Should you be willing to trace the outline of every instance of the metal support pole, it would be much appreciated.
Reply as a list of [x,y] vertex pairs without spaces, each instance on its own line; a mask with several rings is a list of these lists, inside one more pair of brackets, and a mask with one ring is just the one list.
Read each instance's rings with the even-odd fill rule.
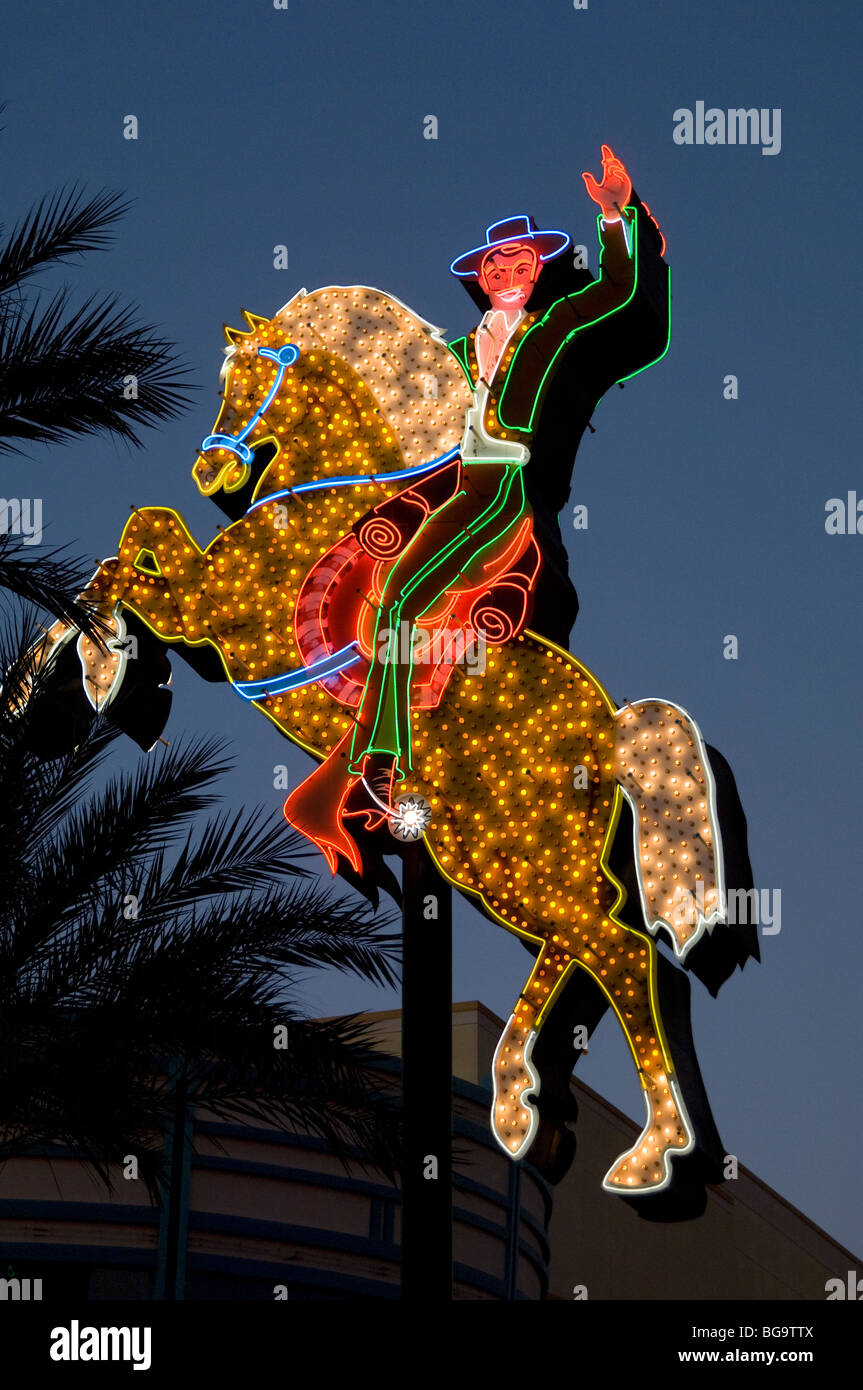
[[162,1191],[155,1281],[153,1299],[161,1301],[182,1301],[185,1295],[186,1251],[188,1235],[189,1195],[193,1138],[193,1125],[186,1097],[186,1081],[181,1069],[176,1066],[172,1068],[174,1088],[174,1113],[165,1128],[165,1145],[166,1183]]
[[422,841],[405,846],[403,861],[403,965],[402,1054],[403,1063],[402,1298],[413,1302],[448,1301],[452,1299],[452,889],[438,873]]
[[520,1251],[521,1206],[521,1163],[509,1162],[506,1262],[505,1279],[507,1300],[515,1301],[517,1295]]

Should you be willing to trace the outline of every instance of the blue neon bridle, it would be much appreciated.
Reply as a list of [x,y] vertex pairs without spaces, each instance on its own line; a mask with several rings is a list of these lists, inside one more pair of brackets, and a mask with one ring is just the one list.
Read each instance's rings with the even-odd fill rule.
[[253,457],[253,452],[244,442],[255,426],[265,415],[268,408],[281,386],[286,370],[300,357],[299,349],[295,344],[289,343],[276,350],[265,348],[259,348],[257,356],[276,361],[278,367],[274,381],[264,400],[238,436],[231,436],[223,434],[212,434],[203,439],[200,448],[202,453],[212,448],[225,448],[232,452],[245,464],[249,464]]

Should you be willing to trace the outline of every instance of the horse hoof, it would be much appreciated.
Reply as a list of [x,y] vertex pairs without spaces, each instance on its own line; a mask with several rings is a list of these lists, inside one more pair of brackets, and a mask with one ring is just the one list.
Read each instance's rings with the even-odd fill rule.
[[644,1131],[631,1149],[624,1153],[608,1171],[602,1181],[605,1190],[634,1196],[663,1190],[671,1181],[671,1159],[689,1153],[693,1146],[693,1138],[684,1127],[672,1141],[653,1128]]

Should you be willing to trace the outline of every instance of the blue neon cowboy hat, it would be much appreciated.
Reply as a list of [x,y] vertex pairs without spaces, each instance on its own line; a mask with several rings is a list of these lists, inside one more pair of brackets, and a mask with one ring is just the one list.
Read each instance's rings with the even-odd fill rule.
[[486,243],[462,255],[454,260],[450,268],[453,274],[462,278],[477,277],[483,259],[490,251],[511,243],[528,241],[534,244],[543,262],[558,256],[569,246],[571,239],[567,233],[555,230],[539,230],[533,218],[525,215],[519,215],[494,223],[486,229]]

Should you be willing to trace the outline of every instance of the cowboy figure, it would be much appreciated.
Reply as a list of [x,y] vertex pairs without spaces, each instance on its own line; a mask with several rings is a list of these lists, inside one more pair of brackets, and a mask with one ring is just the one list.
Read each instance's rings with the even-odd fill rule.
[[[603,179],[598,184],[590,174],[583,175],[589,194],[601,207],[602,260],[600,278],[582,290],[559,301],[544,315],[529,313],[528,303],[546,262],[562,254],[571,243],[566,232],[539,230],[527,216],[509,218],[488,228],[485,244],[455,259],[452,274],[476,279],[491,305],[475,331],[450,345],[472,386],[474,400],[466,412],[458,487],[449,501],[430,515],[399,557],[387,578],[376,629],[412,633],[415,625],[443,594],[477,583],[478,558],[492,545],[504,546],[529,511],[523,476],[544,393],[565,347],[582,329],[626,302],[634,286],[633,230],[634,208],[627,208],[632,186],[623,164],[603,145]],[[411,769],[409,689],[411,662],[392,658],[371,664],[352,744],[349,772],[391,800],[393,785],[403,781]],[[347,799],[345,815],[373,809],[359,787]]]
[[[458,481],[448,501],[431,511],[397,558],[388,575],[378,613],[373,652],[380,652],[379,635],[409,632],[409,653],[416,625],[442,596],[477,588],[489,553],[501,552],[532,513],[525,491],[525,470],[553,382],[574,346],[589,395],[607,368],[606,359],[598,372],[584,333],[633,301],[638,277],[639,242],[658,244],[659,234],[643,203],[630,204],[633,185],[621,161],[603,144],[601,183],[583,173],[588,194],[599,205],[600,274],[581,288],[556,298],[547,309],[530,311],[530,299],[546,264],[564,253],[572,241],[565,232],[539,229],[527,216],[512,217],[488,227],[484,244],[458,257],[450,266],[454,276],[476,282],[489,306],[474,332],[449,344],[472,390],[457,460]],[[285,815],[321,846],[334,870],[336,851],[361,873],[361,858],[349,822],[374,831],[392,818],[399,785],[411,771],[410,704],[411,661],[391,639],[386,661],[372,659],[347,757],[322,766],[287,800]],[[628,348],[615,333],[611,382],[631,372]],[[638,370],[662,353],[633,359]],[[648,219],[653,225],[650,239],[643,234]],[[591,399],[592,410],[605,385]]]

